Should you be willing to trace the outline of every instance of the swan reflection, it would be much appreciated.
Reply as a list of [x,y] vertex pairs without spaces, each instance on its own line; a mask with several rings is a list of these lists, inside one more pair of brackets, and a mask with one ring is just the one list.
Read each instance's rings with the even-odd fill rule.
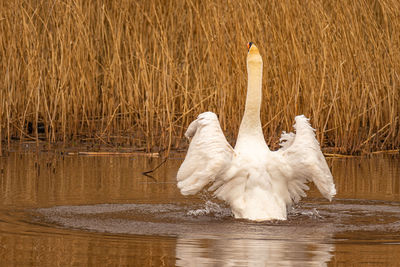
[[[288,227],[288,229],[284,229],[272,226],[267,231],[257,234],[244,232],[233,234],[228,237],[225,232],[220,235],[209,235],[200,233],[186,234],[179,237],[177,241],[176,250],[176,266],[208,266],[212,265],[219,266],[297,266],[303,265],[312,266],[326,266],[332,257],[335,247],[331,239],[332,234],[329,233],[329,229],[314,229],[314,227],[305,228],[305,226],[298,227]],[[279,228],[276,232],[274,228]]]

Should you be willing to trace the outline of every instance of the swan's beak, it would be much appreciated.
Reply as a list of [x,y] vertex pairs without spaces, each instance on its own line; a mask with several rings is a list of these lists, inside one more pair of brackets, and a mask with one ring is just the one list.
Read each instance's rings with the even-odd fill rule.
[[248,53],[251,54],[257,54],[259,53],[258,49],[254,43],[253,42],[249,42],[248,44],[247,42]]
[[251,47],[253,43],[252,42],[248,42],[250,43],[247,43],[248,52],[250,50],[250,46]]
[[252,64],[257,63],[261,63],[262,65],[262,59],[258,49],[254,43],[250,42],[247,45],[248,49],[247,62]]

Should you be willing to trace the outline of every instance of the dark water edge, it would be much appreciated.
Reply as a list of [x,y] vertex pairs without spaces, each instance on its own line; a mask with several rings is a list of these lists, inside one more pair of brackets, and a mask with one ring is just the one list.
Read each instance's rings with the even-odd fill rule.
[[51,153],[12,153],[0,159],[0,261],[8,266],[34,265],[47,266],[63,265],[176,266],[203,266],[232,264],[236,266],[257,265],[307,266],[370,265],[395,266],[400,260],[400,157],[392,155],[383,155],[364,157],[328,159],[336,183],[338,194],[336,199],[330,203],[321,198],[318,192],[312,187],[306,198],[290,212],[288,221],[255,223],[244,220],[235,220],[226,206],[207,195],[182,197],[176,187],[175,174],[183,158],[180,154],[173,154],[151,177],[143,176],[141,172],[155,168],[163,159],[143,157],[109,155],[95,156],[62,155]]

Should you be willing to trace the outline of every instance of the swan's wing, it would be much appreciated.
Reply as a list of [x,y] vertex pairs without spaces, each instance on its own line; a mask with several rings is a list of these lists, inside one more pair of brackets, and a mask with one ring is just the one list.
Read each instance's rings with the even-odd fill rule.
[[232,157],[234,153],[233,149],[227,141],[223,133],[216,115],[211,112],[206,112],[199,115],[197,119],[190,124],[185,134],[188,138],[192,137],[187,154],[184,161],[180,167],[177,174],[178,187],[183,195],[195,194],[201,190],[207,184],[216,180],[221,173],[229,167]]
[[313,181],[323,196],[329,200],[336,194],[336,191],[331,172],[322,153],[318,142],[315,137],[315,131],[311,126],[308,119],[303,114],[295,118],[296,123],[294,126],[296,134],[283,132],[281,139],[281,144],[282,148],[277,151],[285,160],[292,170],[288,178],[288,188],[291,198],[294,202],[298,202],[301,197],[305,196],[305,190],[308,190],[308,186],[305,184],[309,181]]

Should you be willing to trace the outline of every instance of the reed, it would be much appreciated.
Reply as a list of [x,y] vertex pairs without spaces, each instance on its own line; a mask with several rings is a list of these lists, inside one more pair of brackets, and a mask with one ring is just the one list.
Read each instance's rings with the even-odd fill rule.
[[134,146],[149,151],[168,150],[186,145],[182,137],[186,127],[200,112],[210,110],[218,113],[223,129],[231,142],[235,139],[243,111],[246,92],[246,43],[251,40],[257,44],[264,59],[262,122],[268,143],[276,149],[281,130],[291,131],[295,115],[304,114],[310,118],[323,147],[330,147],[334,153],[356,153],[399,148],[400,80],[400,2],[395,0],[259,1],[204,1],[188,0],[166,1],[74,1],[17,0],[0,2],[0,139],[9,146],[13,139],[52,143],[61,142],[68,144],[79,141],[106,144]]

